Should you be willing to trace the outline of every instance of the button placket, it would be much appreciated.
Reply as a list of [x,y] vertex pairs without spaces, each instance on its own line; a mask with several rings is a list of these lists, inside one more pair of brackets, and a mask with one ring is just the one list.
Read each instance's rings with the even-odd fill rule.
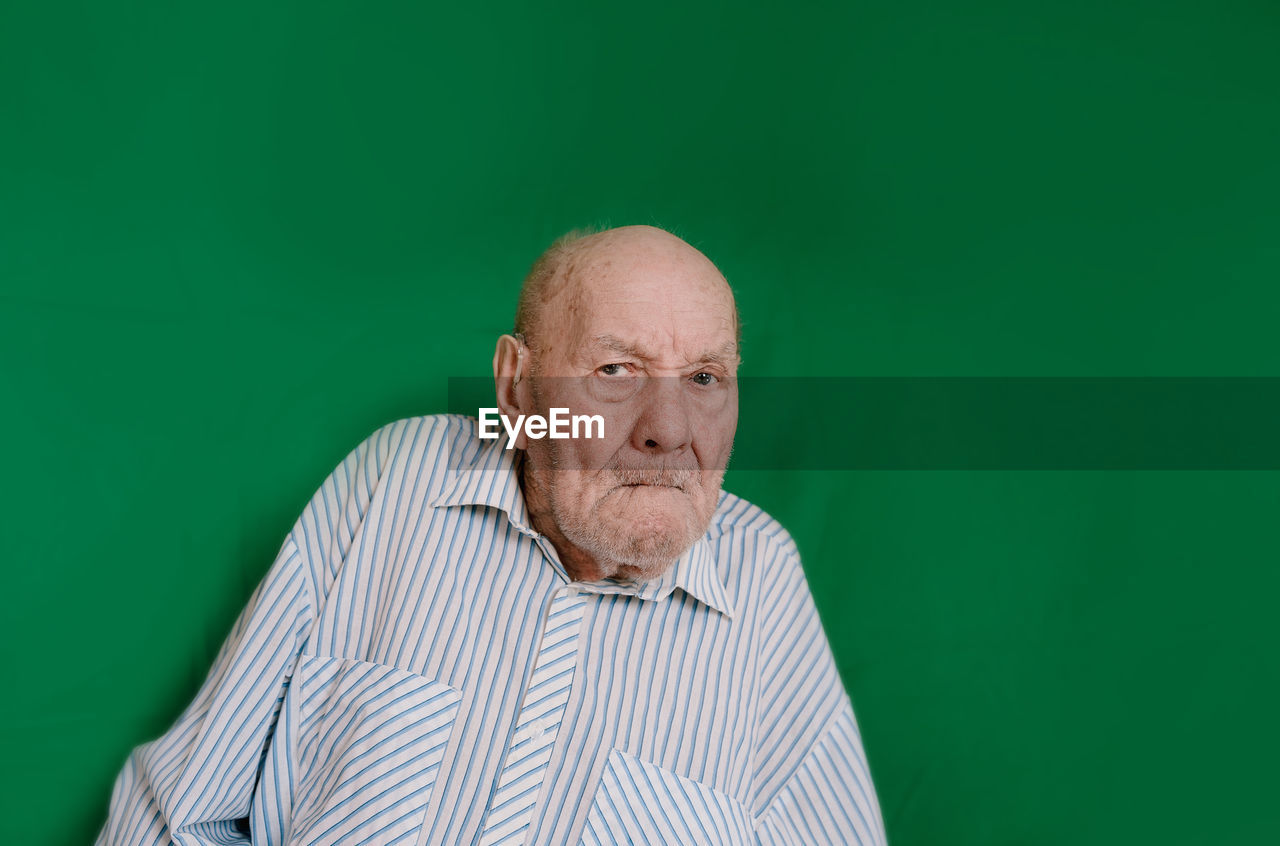
[[516,719],[516,725],[478,846],[520,844],[524,841],[571,689],[576,664],[578,641],[586,600],[574,586],[566,586],[557,591],[546,611],[538,652]]

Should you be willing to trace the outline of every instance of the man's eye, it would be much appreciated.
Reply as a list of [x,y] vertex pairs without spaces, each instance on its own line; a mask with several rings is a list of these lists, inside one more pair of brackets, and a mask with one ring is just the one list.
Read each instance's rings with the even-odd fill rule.
[[598,368],[598,372],[605,376],[619,376],[625,374],[625,367],[623,364],[615,363],[611,363]]
[[716,383],[718,381],[717,377],[712,374],[705,372],[699,372],[692,377],[692,380],[697,384],[701,386],[709,386]]

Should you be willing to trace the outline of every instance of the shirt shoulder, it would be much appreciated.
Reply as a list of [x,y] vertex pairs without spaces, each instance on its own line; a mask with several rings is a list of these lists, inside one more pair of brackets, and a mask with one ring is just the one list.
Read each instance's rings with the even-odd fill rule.
[[363,524],[380,491],[390,482],[424,483],[411,486],[427,495],[443,486],[451,478],[448,467],[458,465],[457,455],[473,442],[474,421],[462,415],[429,415],[396,420],[379,427],[357,444],[333,470],[313,495],[292,529],[291,535],[298,549],[317,568],[319,584],[330,581],[346,558],[357,528]]
[[761,621],[777,610],[770,605],[776,597],[798,593],[808,596],[808,585],[796,542],[790,532],[776,519],[760,507],[737,495],[723,491],[706,535],[718,575],[734,607],[744,612],[743,621]]
[[713,542],[722,544],[726,541],[749,539],[754,547],[762,552],[782,556],[799,565],[799,553],[794,538],[780,522],[758,506],[728,491],[722,491],[719,503],[710,523],[708,534]]
[[428,454],[448,455],[465,449],[469,443],[473,443],[476,435],[476,419],[460,414],[436,414],[402,418],[386,423],[375,430],[356,448],[374,457],[380,466],[389,466],[395,462]]
[[382,425],[361,442],[353,451],[377,478],[408,473],[422,476],[432,488],[438,488],[454,477],[483,442],[478,439],[475,418],[457,414],[438,414],[402,418]]

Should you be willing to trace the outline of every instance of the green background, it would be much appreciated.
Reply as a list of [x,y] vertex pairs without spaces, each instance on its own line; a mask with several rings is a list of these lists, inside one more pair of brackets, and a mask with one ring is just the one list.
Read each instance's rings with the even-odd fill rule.
[[[449,4],[394,3],[6,3],[0,14],[0,428],[3,446],[3,805],[7,843],[84,843],[101,825],[112,780],[131,747],[162,732],[193,694],[230,624],[313,489],[356,442],[389,419],[444,410],[447,377],[483,374],[529,261],[558,233],[581,224],[657,223],[676,229],[718,262],[738,291],[746,330],[744,375],[1280,376],[1280,9],[1270,2],[1165,0],[948,3],[856,0],[848,3]],[[1277,843],[1278,474],[1270,472],[731,472],[726,485],[768,509],[794,532],[862,729],[893,844]]]

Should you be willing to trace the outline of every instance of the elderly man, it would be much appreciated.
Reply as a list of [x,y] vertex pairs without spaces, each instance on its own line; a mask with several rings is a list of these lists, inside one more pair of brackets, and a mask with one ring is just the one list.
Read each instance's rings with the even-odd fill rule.
[[731,290],[714,265],[684,241],[652,227],[626,227],[558,241],[534,264],[521,293],[514,334],[500,337],[493,363],[499,411],[516,422],[560,408],[602,419],[604,426],[566,440],[532,428],[510,428],[512,443],[482,438],[475,418],[442,415],[398,421],[375,432],[330,475],[290,531],[272,568],[237,622],[196,699],[165,736],[134,751],[117,783],[100,843],[461,844],[880,844],[885,837],[850,701],[842,688],[789,535],[761,510],[720,489],[737,422],[738,319]]

